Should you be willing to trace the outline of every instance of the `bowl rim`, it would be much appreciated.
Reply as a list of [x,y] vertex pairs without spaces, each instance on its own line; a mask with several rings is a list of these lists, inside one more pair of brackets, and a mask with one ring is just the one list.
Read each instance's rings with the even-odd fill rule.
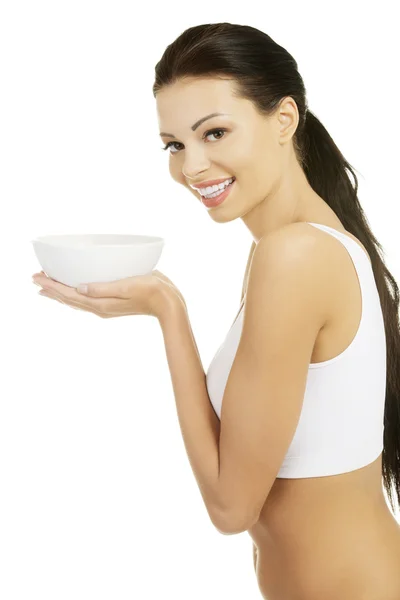
[[[68,238],[84,236],[96,237],[105,236],[115,236],[120,237],[133,236],[140,239],[136,242],[132,242],[128,244],[110,243],[100,243],[96,245],[97,248],[106,247],[131,247],[137,245],[145,246],[154,245],[165,244],[166,241],[164,237],[139,234],[98,234],[51,234],[43,236],[38,236],[29,242],[32,244],[39,243],[49,245],[58,245],[57,240],[63,241],[68,241]],[[74,240],[74,245],[78,240]]]

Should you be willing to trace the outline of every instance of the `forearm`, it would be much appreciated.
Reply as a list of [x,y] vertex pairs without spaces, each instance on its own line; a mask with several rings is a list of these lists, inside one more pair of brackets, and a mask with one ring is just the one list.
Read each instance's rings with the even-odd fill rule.
[[220,422],[211,405],[206,384],[206,377],[196,343],[193,334],[187,311],[183,303],[173,301],[165,303],[163,309],[158,317],[163,335],[167,359],[170,371],[179,422],[185,446],[192,469],[210,517],[214,524],[221,522],[219,516],[225,513],[218,494],[219,470],[219,446]]

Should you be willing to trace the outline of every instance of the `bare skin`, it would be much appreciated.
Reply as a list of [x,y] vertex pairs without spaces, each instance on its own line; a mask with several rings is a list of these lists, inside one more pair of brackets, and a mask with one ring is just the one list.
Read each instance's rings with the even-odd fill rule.
[[[272,489],[261,512],[259,521],[248,532],[253,541],[253,560],[260,590],[264,598],[272,600],[338,600],[394,600],[400,597],[400,527],[386,502],[382,482],[382,454],[373,463],[355,471],[338,476],[300,479],[276,479]],[[342,352],[349,344],[356,333],[361,315],[361,300],[358,281],[350,258],[340,243],[318,229],[314,235],[325,236],[327,256],[329,260],[332,285],[332,317],[329,326],[321,331],[314,348],[311,363],[325,361]],[[346,231],[336,216],[310,215],[308,221],[324,224],[348,235],[366,252],[359,240]],[[246,289],[246,273],[241,301]]]
[[[173,180],[187,189],[215,222],[224,223],[240,218],[253,237],[243,288],[245,293],[247,272],[251,265],[251,254],[260,239],[287,224],[297,222],[319,223],[346,233],[362,246],[360,242],[345,230],[335,213],[310,185],[295,153],[292,139],[300,120],[296,102],[290,97],[283,98],[272,115],[268,118],[258,113],[251,102],[233,96],[234,81],[206,78],[175,82],[156,95],[160,131],[172,133],[173,137],[163,136],[164,143],[171,142],[169,153],[169,169]],[[298,479],[276,479],[257,522],[248,532],[253,541],[253,557],[260,591],[266,600],[397,600],[400,596],[400,527],[385,500],[382,483],[381,455],[371,465],[343,475]],[[323,241],[330,272],[330,321],[320,332],[315,344],[311,363],[325,361],[342,352],[350,343],[356,333],[361,315],[361,299],[358,280],[350,256],[338,240],[310,225],[310,230]],[[231,176],[237,178],[225,202],[216,207],[208,208],[201,204],[201,195],[189,185]],[[215,112],[229,113],[206,120],[193,132],[192,125],[201,118]],[[226,132],[206,133],[216,128],[227,128]]]

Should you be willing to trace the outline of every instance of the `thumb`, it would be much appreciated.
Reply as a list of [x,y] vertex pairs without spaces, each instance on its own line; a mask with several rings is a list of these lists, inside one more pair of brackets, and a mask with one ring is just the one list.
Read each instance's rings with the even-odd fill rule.
[[92,283],[90,284],[82,284],[78,285],[77,291],[82,295],[93,297],[114,297],[118,296],[118,286],[111,283]]
[[79,284],[77,288],[78,293],[95,298],[105,298],[109,297],[120,298],[125,298],[131,292],[132,284],[144,278],[141,276],[137,276],[124,279],[117,280],[109,282],[104,282],[84,284]]
[[80,284],[77,289],[77,291],[81,294],[88,294],[88,285],[86,284]]

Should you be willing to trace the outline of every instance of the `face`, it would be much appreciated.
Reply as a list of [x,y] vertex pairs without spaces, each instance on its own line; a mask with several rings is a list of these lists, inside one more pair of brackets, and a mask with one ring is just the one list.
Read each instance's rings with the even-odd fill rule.
[[[256,114],[252,104],[246,100],[234,98],[232,94],[233,82],[227,80],[212,79],[196,80],[176,83],[157,94],[157,107],[160,131],[173,134],[173,137],[161,136],[163,143],[168,145],[170,175],[175,181],[185,186],[200,203],[201,199],[199,192],[189,185],[211,180],[233,177],[237,180],[225,202],[217,207],[207,210],[232,214],[247,204],[241,192],[254,195],[265,192],[265,184],[272,181],[275,176],[276,149],[273,136],[270,131],[270,123]],[[225,113],[206,120],[193,131],[192,126],[203,117],[216,112]],[[223,129],[224,131],[208,132],[212,129]]]
[[[282,186],[282,178],[287,177],[290,172],[289,158],[292,152],[291,139],[296,128],[298,115],[296,103],[289,97],[282,102],[273,116],[267,117],[260,115],[250,100],[234,97],[235,82],[228,79],[195,79],[177,82],[161,90],[156,96],[159,130],[165,134],[161,136],[164,145],[169,144],[169,171],[174,180],[185,187],[200,204],[201,194],[189,185],[216,179],[237,178],[226,198],[220,205],[210,208],[204,207],[215,221],[226,222],[240,217],[246,222],[246,215],[269,198],[274,196]],[[193,130],[194,124],[204,117],[216,112],[224,114],[207,119]]]

